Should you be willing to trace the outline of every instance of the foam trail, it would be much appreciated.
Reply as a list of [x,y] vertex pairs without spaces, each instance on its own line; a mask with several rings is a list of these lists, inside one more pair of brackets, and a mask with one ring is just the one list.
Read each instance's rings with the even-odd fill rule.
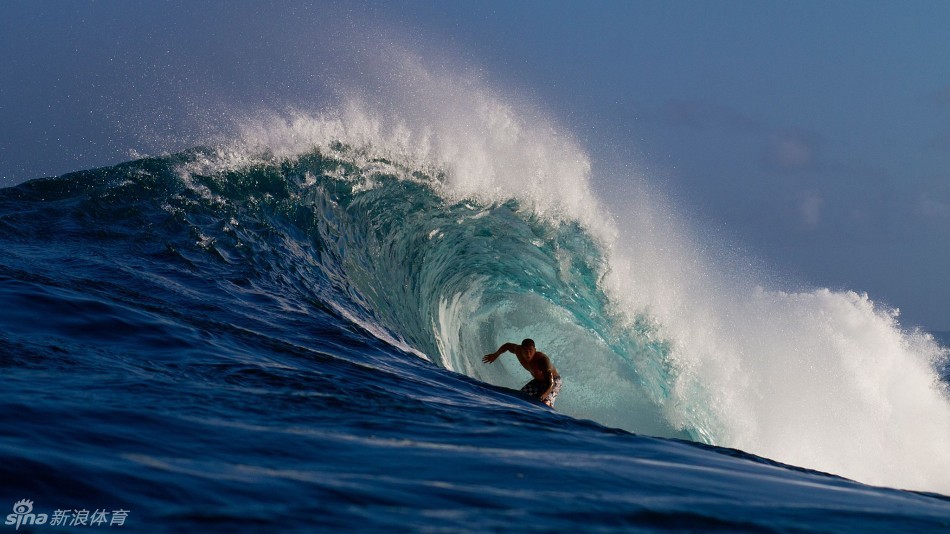
[[[643,191],[617,223],[590,189],[591,161],[571,135],[528,107],[508,104],[478,81],[424,69],[419,63],[405,58],[387,79],[386,106],[368,104],[367,97],[352,97],[339,111],[316,113],[293,111],[242,124],[241,142],[210,165],[246,165],[262,146],[278,157],[292,157],[341,142],[357,149],[369,169],[381,157],[410,169],[422,169],[435,179],[429,184],[450,201],[466,199],[485,205],[518,198],[523,214],[555,222],[579,221],[601,246],[600,284],[623,330],[645,320],[653,326],[636,335],[665,339],[672,349],[658,356],[648,351],[621,356],[612,340],[571,323],[562,310],[539,297],[518,297],[486,314],[479,288],[443,298],[432,332],[442,365],[491,382],[517,386],[516,369],[483,366],[476,360],[496,342],[530,336],[545,340],[563,374],[571,377],[559,406],[565,412],[638,432],[673,435],[685,430],[694,438],[881,485],[950,493],[950,403],[933,370],[934,360],[947,356],[926,335],[901,330],[895,312],[877,306],[864,294],[823,290],[793,293],[764,288],[756,278],[711,258],[664,204]],[[532,320],[519,319],[517,309],[534,309]],[[419,179],[405,171],[404,179]]]

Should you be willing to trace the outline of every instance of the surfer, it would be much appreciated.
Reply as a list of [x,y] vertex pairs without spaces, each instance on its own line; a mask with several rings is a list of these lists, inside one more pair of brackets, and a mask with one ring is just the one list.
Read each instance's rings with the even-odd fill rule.
[[542,352],[536,350],[534,340],[525,338],[520,345],[512,343],[504,343],[496,352],[483,356],[483,362],[489,364],[495,361],[505,352],[511,352],[516,355],[521,365],[532,375],[533,379],[521,388],[522,392],[536,398],[548,406],[552,408],[561,388],[562,380],[548,356]]

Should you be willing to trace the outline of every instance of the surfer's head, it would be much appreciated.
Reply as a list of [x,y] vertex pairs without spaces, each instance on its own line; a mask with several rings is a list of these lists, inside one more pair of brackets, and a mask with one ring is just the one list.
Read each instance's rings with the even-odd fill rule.
[[529,358],[533,357],[534,353],[536,352],[535,343],[532,339],[527,338],[522,341],[521,346],[524,349],[527,356]]

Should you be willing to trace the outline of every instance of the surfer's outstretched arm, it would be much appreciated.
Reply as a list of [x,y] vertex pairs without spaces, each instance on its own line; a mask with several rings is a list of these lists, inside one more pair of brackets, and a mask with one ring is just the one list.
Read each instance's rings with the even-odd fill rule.
[[491,354],[485,355],[483,358],[483,363],[491,363],[498,359],[503,352],[511,352],[517,354],[516,351],[520,346],[516,344],[512,343],[505,343],[495,352]]

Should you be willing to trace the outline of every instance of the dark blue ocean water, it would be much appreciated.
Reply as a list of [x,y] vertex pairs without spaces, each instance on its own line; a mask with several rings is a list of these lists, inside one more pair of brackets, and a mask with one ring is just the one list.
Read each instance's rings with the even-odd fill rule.
[[[831,531],[927,532],[950,529],[950,499],[942,496],[875,487],[710,445],[634,434],[549,410],[511,391],[450,370],[444,355],[458,351],[439,328],[454,297],[477,287],[483,308],[462,318],[474,325],[481,351],[472,361],[537,324],[501,325],[491,319],[529,293],[557,305],[566,318],[593,331],[610,330],[610,312],[597,288],[599,252],[578,226],[548,224],[521,211],[517,202],[487,205],[442,200],[415,171],[418,182],[373,170],[373,188],[350,178],[369,172],[343,157],[321,154],[205,174],[181,171],[205,154],[195,151],[30,182],[0,191],[0,354],[3,383],[0,411],[0,505],[15,522],[0,527],[11,532],[26,520],[24,499],[43,525],[20,525],[18,531],[45,532],[58,511],[68,522],[60,530],[197,531],[411,530],[520,531],[614,530]],[[663,355],[664,344],[648,336],[649,325],[637,325],[627,334],[613,336],[617,350]],[[115,520],[117,510],[127,511],[123,526],[68,526],[82,509]],[[554,272],[566,263],[570,278]],[[653,372],[662,377],[667,371],[659,362]]]

